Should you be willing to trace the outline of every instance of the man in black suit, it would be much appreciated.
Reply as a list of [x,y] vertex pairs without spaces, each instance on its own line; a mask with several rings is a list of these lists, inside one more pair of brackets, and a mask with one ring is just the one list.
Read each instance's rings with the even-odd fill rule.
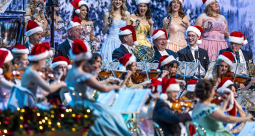
[[[122,44],[121,43],[120,47],[114,50],[112,55],[112,61],[115,61],[120,59],[120,58],[126,54],[130,53],[134,53],[132,51],[134,45],[138,45],[138,42],[136,40],[136,35],[134,27],[131,25],[127,25],[127,26],[120,28],[119,34],[119,38]],[[109,60],[107,61],[111,61],[111,60]]]
[[181,131],[185,129],[185,126],[184,126],[187,121],[191,121],[191,117],[189,113],[188,114],[189,108],[187,108],[184,112],[180,113],[176,112],[171,109],[172,105],[172,102],[176,101],[180,88],[179,84],[176,82],[175,78],[171,78],[169,79],[163,78],[162,81],[162,94],[161,92],[160,97],[159,101],[158,99],[154,108],[153,115],[153,121],[154,121],[161,127],[163,131],[165,136],[179,136],[184,135],[185,131]]
[[174,56],[174,57],[176,60],[178,56],[174,51],[167,49],[166,50],[167,40],[168,42],[167,37],[167,33],[165,29],[158,29],[153,32],[153,41],[155,54],[154,61],[160,61],[158,60],[162,57],[161,56],[167,55],[171,56],[170,55]]
[[225,49],[220,50],[219,54],[221,54],[225,51],[229,51],[233,53],[234,57],[234,63],[236,63],[238,59],[240,63],[246,63],[248,67],[249,59],[250,61],[253,57],[253,56],[252,52],[244,50],[241,49],[242,45],[246,45],[248,43],[247,39],[246,41],[244,35],[240,32],[238,32],[236,31],[231,33],[229,39],[230,43],[230,47]]
[[200,26],[190,26],[187,30],[187,36],[188,46],[185,48],[177,52],[177,53],[179,57],[179,61],[193,62],[194,61],[200,63],[197,70],[195,74],[198,76],[203,76],[205,75],[207,70],[208,70],[209,60],[208,54],[206,50],[203,49],[198,47],[197,44],[202,44],[201,37],[203,30]]
[[29,41],[28,41],[24,44],[28,49],[30,53],[32,48],[35,44],[39,44],[39,43],[41,39],[41,37],[43,30],[44,29],[35,22],[36,21],[30,20],[29,20],[27,25],[26,36],[27,37],[29,37]]

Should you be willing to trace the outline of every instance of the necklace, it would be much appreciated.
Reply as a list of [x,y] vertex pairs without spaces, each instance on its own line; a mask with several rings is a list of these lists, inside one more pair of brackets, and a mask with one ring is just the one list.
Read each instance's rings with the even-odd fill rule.
[[147,17],[143,16],[143,17],[139,15],[139,17],[143,20]]

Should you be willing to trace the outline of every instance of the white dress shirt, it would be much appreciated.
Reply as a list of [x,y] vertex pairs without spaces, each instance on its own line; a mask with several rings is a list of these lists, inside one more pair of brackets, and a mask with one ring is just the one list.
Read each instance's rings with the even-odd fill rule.
[[69,43],[71,48],[72,48],[73,42],[73,41],[68,38],[67,39]]
[[169,55],[166,50],[162,51],[160,51],[158,52],[162,55],[160,56]]
[[30,54],[31,52],[31,51],[34,45],[32,44],[28,41],[28,48]]
[[133,54],[132,50],[134,48],[125,44],[121,44],[128,50],[128,52]]

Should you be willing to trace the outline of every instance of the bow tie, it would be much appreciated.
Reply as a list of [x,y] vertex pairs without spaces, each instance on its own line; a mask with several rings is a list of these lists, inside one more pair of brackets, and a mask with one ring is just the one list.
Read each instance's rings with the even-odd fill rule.
[[195,47],[193,47],[189,48],[193,51],[197,51],[198,49],[198,47],[193,48]]

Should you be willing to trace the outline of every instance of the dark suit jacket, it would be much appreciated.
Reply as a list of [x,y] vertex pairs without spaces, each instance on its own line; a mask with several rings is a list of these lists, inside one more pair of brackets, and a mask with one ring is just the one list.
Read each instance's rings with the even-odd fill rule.
[[[155,61],[159,61],[159,60],[161,56],[161,55],[157,48],[154,46],[155,55],[154,60]],[[178,57],[177,53],[174,52],[174,51],[167,49],[166,50],[169,55],[175,56],[173,57],[176,58]]]
[[[241,49],[242,52],[244,56],[246,62],[250,62],[248,61],[250,60],[254,57],[253,56],[252,52],[244,50]],[[225,51],[229,51],[232,52],[232,51],[230,47],[225,49],[220,50],[219,54],[221,54]],[[236,63],[235,59],[234,58],[234,63]]]
[[58,56],[63,56],[69,59],[70,59],[69,55],[69,51],[71,48],[71,47],[67,39],[62,43],[60,44],[55,57]]
[[129,52],[124,45],[120,45],[120,47],[114,50],[112,56],[112,61],[118,60],[126,54],[130,53]]
[[[190,46],[188,46],[183,49],[177,52],[177,53],[179,57],[179,61],[183,61],[190,62],[194,61],[194,59],[190,49]],[[199,55],[199,60],[201,64],[207,72],[208,69],[209,61],[209,59],[207,51],[201,48],[198,49]]]
[[29,45],[27,41],[24,45],[25,46],[29,49]]
[[159,101],[158,99],[154,108],[153,115],[153,121],[154,121],[162,128],[165,135],[166,136],[180,136],[181,132],[181,127],[180,129],[179,123],[183,123],[185,126],[185,124],[187,121],[191,121],[191,118],[189,114],[187,113],[180,113],[180,114],[175,112],[171,109],[170,108],[163,100],[159,99]]

